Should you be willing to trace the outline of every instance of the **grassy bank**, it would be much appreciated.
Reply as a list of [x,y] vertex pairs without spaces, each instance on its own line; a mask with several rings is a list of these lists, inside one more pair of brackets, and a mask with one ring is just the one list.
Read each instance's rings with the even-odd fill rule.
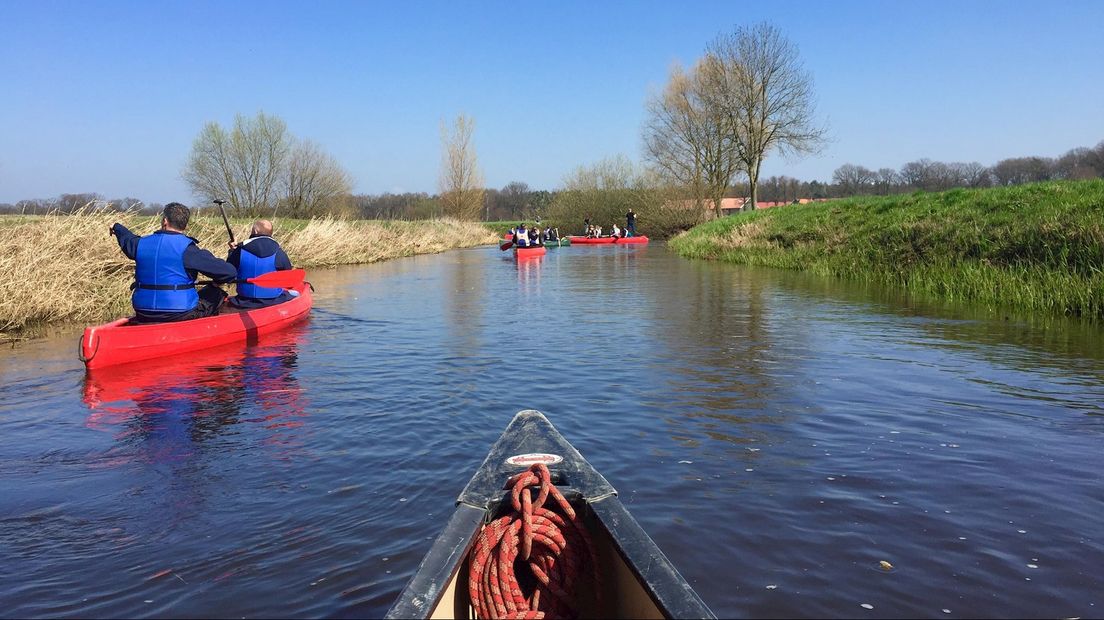
[[[0,308],[0,332],[9,332],[30,326],[70,322],[91,323],[129,314],[130,283],[133,279],[133,262],[125,257],[107,230],[117,220],[138,234],[148,234],[158,227],[156,218],[114,213],[88,213],[64,216],[0,216]],[[481,224],[444,220],[429,222],[376,221],[278,220],[274,234],[297,267],[322,267],[373,262],[410,255],[441,252],[449,249],[494,243],[499,236]],[[201,246],[224,258],[226,251],[227,234],[221,218],[198,217],[188,226],[188,233],[199,240]],[[250,220],[231,220],[238,239],[248,236]]]
[[988,305],[1104,319],[1104,180],[1051,182],[1026,186],[851,199],[759,211],[711,221],[673,239],[668,246],[682,256],[792,269],[898,285],[915,292]]

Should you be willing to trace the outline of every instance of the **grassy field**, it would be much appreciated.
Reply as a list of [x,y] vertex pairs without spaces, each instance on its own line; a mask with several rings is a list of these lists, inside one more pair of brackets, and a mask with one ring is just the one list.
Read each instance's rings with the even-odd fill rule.
[[1025,310],[1104,319],[1104,180],[1050,182],[1025,186],[849,199],[757,211],[711,221],[672,239],[668,246],[682,256],[809,271],[826,275],[880,282],[943,298]]
[[[0,301],[0,334],[30,327],[59,323],[92,323],[130,314],[130,284],[133,280],[133,262],[122,254],[115,239],[108,234],[110,225],[118,220],[137,234],[149,234],[158,228],[159,218],[129,214],[107,213],[84,213],[73,215],[41,216],[0,216]],[[373,262],[410,255],[441,252],[449,249],[495,243],[500,235],[482,224],[449,220],[426,222],[384,221],[316,220],[277,220],[274,235],[297,267],[322,267]],[[186,231],[217,256],[226,257],[228,236],[221,217],[195,217]],[[237,239],[247,238],[251,220],[230,220]]]

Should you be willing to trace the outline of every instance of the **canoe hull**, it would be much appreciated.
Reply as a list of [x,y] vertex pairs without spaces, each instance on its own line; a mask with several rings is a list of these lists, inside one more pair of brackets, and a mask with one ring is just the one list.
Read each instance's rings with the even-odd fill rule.
[[650,241],[647,236],[620,237],[605,237],[593,238],[581,236],[570,236],[566,238],[573,244],[611,245],[623,245],[646,244]]
[[505,459],[517,455],[559,455],[563,461],[549,465],[555,483],[582,516],[596,546],[599,573],[603,579],[600,603],[580,609],[580,617],[627,618],[711,618],[715,617],[618,499],[616,490],[556,430],[540,412],[528,410],[517,414],[459,497],[455,512],[388,614],[388,618],[473,618],[467,589],[468,571],[466,559],[481,525],[498,514],[500,506],[509,505],[509,492],[502,489],[506,477],[525,469],[525,465],[510,465]]
[[536,246],[534,247],[514,248],[514,256],[518,259],[524,259],[542,256],[546,254],[546,248],[543,246]]
[[278,305],[252,310],[224,309],[220,315],[187,321],[149,324],[130,324],[130,318],[124,318],[105,324],[86,328],[80,342],[80,357],[88,369],[92,369],[186,353],[235,342],[255,343],[260,336],[282,329],[307,317],[313,303],[309,282],[295,288],[299,293],[298,297]]

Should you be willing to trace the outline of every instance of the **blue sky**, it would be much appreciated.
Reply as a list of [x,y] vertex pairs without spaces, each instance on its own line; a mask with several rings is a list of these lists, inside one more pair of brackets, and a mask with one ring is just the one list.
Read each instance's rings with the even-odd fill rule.
[[664,84],[671,65],[692,63],[712,38],[735,27],[769,20],[797,44],[815,85],[819,112],[833,139],[820,154],[791,161],[772,155],[762,173],[827,181],[843,163],[895,168],[918,158],[991,164],[1007,156],[1052,155],[1104,141],[1104,4],[1101,0],[1042,2],[981,1],[847,2],[226,2],[0,1],[0,202],[94,191],[111,198],[133,196],[152,202],[195,201],[179,176],[195,137],[206,122],[232,123],[235,114],[273,113],[286,121],[292,134],[317,141],[353,175],[355,192],[436,191],[440,159],[439,123],[463,112],[476,118],[475,145],[489,188],[521,180],[535,189],[555,189],[574,167],[620,153],[639,160],[645,99]]

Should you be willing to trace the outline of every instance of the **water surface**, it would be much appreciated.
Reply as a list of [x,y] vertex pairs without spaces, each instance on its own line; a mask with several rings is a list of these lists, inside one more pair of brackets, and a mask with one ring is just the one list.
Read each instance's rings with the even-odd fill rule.
[[515,412],[540,409],[619,491],[622,500],[713,610],[722,617],[1060,617],[1101,615],[1104,493],[1104,334],[1099,327],[1055,320],[1028,321],[975,308],[948,308],[870,287],[786,272],[683,260],[651,246],[554,248],[542,259],[517,264],[495,246],[312,273],[317,307],[308,323],[251,347],[237,346],[87,375],[75,356],[77,333],[69,331],[2,350],[0,358],[0,608],[5,616],[163,616],[167,617],[380,616],[388,609],[451,512],[454,499]]

